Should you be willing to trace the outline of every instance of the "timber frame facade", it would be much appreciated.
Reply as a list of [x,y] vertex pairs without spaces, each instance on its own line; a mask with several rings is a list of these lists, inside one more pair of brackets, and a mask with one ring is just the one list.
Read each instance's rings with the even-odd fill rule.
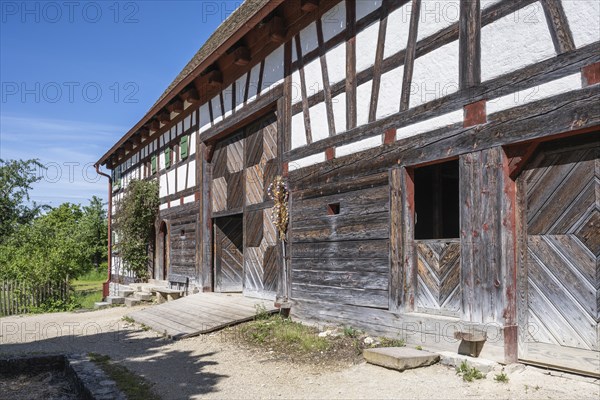
[[[506,363],[520,361],[600,376],[600,27],[600,4],[595,0],[378,0],[256,0],[244,2],[216,31],[146,115],[97,162],[113,171],[113,204],[117,202],[131,179],[158,179],[161,201],[151,274],[156,279],[188,278],[197,291],[233,291],[274,300],[302,319],[350,325],[432,349],[457,351]],[[287,241],[282,247],[271,219],[272,202],[267,195],[268,186],[278,174],[286,178],[290,193]],[[125,280],[117,253],[112,253],[112,275]]]

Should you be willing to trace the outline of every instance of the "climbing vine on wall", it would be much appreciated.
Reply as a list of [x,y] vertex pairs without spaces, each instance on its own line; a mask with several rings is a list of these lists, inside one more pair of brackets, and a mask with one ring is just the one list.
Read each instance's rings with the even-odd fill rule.
[[271,184],[269,185],[268,192],[269,197],[275,202],[272,211],[272,220],[278,231],[279,237],[282,241],[286,241],[286,235],[288,224],[288,201],[289,193],[287,185],[282,176],[276,176]]
[[126,271],[134,273],[138,279],[145,280],[148,276],[148,265],[150,261],[149,246],[153,239],[152,234],[152,228],[157,217],[160,203],[159,196],[159,187],[157,181],[148,181],[134,180],[129,183],[123,197],[117,204],[115,216],[115,231],[117,238],[114,249],[119,253]]

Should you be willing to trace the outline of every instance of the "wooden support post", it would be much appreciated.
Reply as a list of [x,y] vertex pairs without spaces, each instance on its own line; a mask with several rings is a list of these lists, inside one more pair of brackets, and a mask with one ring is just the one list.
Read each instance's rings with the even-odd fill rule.
[[460,0],[460,7],[459,36],[459,68],[460,80],[459,85],[461,89],[472,87],[481,83],[481,68],[480,64],[481,46],[481,23],[480,0]]

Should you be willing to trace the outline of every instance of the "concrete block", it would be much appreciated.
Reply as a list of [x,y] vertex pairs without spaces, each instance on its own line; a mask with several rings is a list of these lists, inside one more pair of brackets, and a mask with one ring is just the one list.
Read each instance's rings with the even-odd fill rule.
[[151,301],[153,297],[151,293],[137,292],[135,294],[134,292],[134,296],[137,300],[144,301]]
[[437,354],[406,347],[390,347],[386,348],[382,348],[364,349],[363,355],[367,362],[373,364],[400,371],[427,366],[437,363],[441,357]]
[[106,302],[112,305],[119,304],[124,304],[125,300],[125,298],[124,297],[116,296],[109,296],[106,298]]
[[476,368],[483,373],[487,374],[500,364],[490,360],[479,358],[472,357],[451,352],[439,352],[441,364],[456,367],[460,366],[463,361],[466,361],[468,366]]
[[106,302],[95,302],[94,305],[94,309],[102,309],[110,307],[110,303]]
[[120,297],[124,297],[126,298],[132,296],[135,292],[134,290],[130,289],[125,289],[127,290],[121,289],[118,292],[118,296]]
[[140,304],[140,300],[135,298],[129,297],[127,299],[126,297],[124,303],[127,307],[131,307],[136,306]]

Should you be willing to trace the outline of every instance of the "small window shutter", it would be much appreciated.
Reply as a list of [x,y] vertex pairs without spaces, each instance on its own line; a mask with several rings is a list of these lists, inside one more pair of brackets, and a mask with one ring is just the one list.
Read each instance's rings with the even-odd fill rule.
[[181,137],[180,145],[181,157],[182,160],[188,157],[188,148],[189,136],[186,135],[186,136]]
[[164,152],[165,160],[165,167],[168,168],[171,166],[171,149],[167,147]]
[[151,158],[151,174],[155,174],[157,171],[157,159],[156,155],[153,155]]

